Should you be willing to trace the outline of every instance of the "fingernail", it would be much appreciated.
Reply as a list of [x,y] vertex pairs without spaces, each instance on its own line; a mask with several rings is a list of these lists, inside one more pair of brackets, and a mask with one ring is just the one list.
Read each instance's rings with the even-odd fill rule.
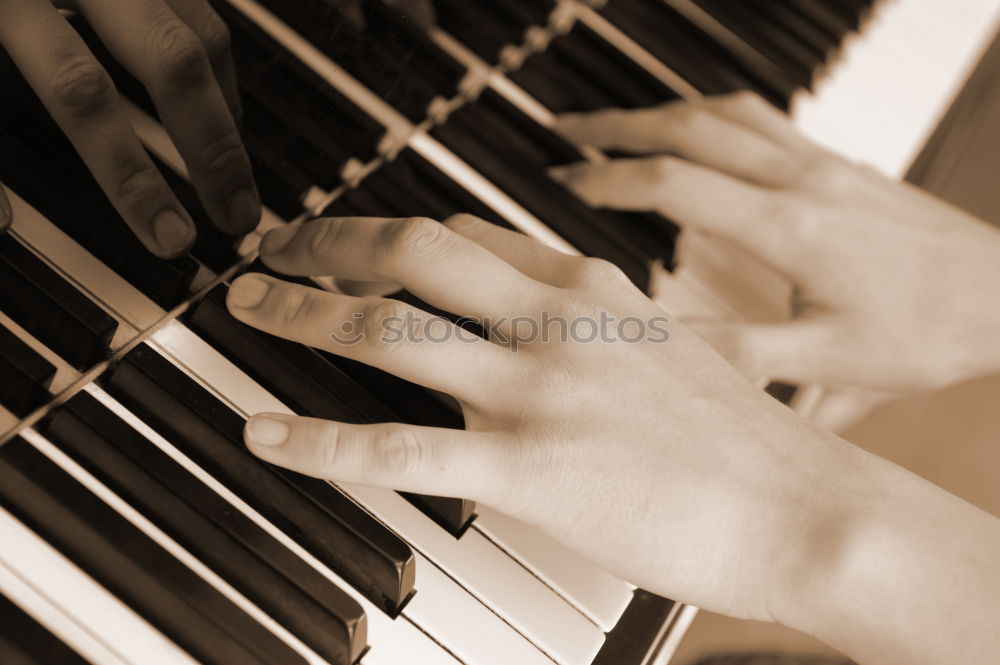
[[270,284],[262,279],[248,275],[244,275],[236,280],[230,288],[227,300],[229,305],[239,308],[248,309],[258,306],[264,299],[270,289]]
[[228,218],[231,229],[237,233],[247,233],[253,230],[258,225],[261,215],[261,208],[258,198],[251,189],[247,188],[239,191],[230,198],[228,209]]
[[193,241],[194,229],[189,223],[176,212],[172,210],[164,210],[153,221],[153,233],[158,245],[163,252],[169,255],[176,255],[187,249]]
[[295,236],[299,227],[290,225],[271,230],[266,235],[261,245],[262,252],[266,254],[276,254],[282,251],[290,242]]
[[270,447],[276,447],[282,445],[288,438],[290,431],[289,426],[284,422],[260,416],[255,416],[248,421],[246,430],[249,440],[256,445]]

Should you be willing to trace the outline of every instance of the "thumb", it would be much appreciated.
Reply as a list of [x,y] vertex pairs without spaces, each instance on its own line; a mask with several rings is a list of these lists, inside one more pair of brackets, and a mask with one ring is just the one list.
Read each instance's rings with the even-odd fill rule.
[[509,449],[497,434],[405,425],[393,423],[358,425],[277,414],[260,414],[251,418],[244,428],[244,439],[250,451],[263,460],[307,475],[328,480],[438,496],[466,498],[496,506],[507,489],[503,479],[511,476]]
[[829,365],[837,361],[832,358],[834,321],[830,316],[814,316],[780,323],[757,323],[722,321],[688,321],[688,326],[751,381],[764,378],[794,383],[824,382],[836,368]]

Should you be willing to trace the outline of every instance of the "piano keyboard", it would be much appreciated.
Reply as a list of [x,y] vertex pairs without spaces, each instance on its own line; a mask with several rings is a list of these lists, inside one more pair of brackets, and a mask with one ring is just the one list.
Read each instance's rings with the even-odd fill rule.
[[267,466],[244,451],[240,434],[246,417],[260,411],[295,413],[354,422],[398,421],[461,428],[462,415],[451,400],[375,370],[250,330],[229,317],[223,303],[230,280],[256,263],[256,247],[266,230],[315,215],[429,216],[471,212],[563,250],[605,257],[678,314],[753,316],[780,309],[782,282],[744,259],[738,284],[718,276],[736,251],[703,239],[688,239],[682,268],[673,272],[677,227],[657,215],[591,210],[545,174],[546,167],[605,155],[567,142],[550,130],[556,112],[637,106],[751,88],[785,109],[797,101],[871,9],[866,0],[758,0],[739,4],[713,0],[435,0],[436,26],[420,26],[378,0],[367,0],[364,24],[330,0],[212,0],[231,28],[245,111],[244,132],[266,209],[259,229],[237,243],[211,227],[145,93],[102,49],[84,25],[73,20],[120,84],[136,130],[200,229],[190,255],[168,262],[149,259],[9,63],[0,67],[6,104],[0,109],[0,173],[15,212],[12,230],[0,242],[0,576],[0,652],[4,663],[266,664],[662,665],[668,661],[697,610],[635,589],[518,521],[464,501],[326,483]]

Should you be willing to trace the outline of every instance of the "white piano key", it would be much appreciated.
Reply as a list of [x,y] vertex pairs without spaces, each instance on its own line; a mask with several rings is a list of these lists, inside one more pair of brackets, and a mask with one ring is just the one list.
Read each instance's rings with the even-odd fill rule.
[[484,506],[477,506],[478,516],[472,528],[480,531],[578,609],[603,631],[610,631],[617,623],[633,596],[633,587],[575,552],[557,542],[538,529]]
[[[470,531],[458,541],[396,493],[368,487],[337,485],[346,493],[409,543],[412,547],[489,608],[499,618],[513,627],[557,662],[566,664],[589,663],[604,641],[603,632],[526,570],[477,532]],[[156,332],[151,341],[156,349],[245,416],[261,412],[292,413],[290,409],[204,342],[179,323],[172,322]],[[489,662],[517,646],[513,645],[490,647],[472,644],[484,654],[478,661]],[[454,639],[446,626],[424,626],[438,640]],[[421,577],[418,571],[418,597],[421,592]],[[461,614],[452,608],[452,620]],[[430,595],[436,592],[424,589]]]
[[[396,665],[407,662],[435,665],[457,665],[457,661],[443,648],[424,633],[419,623],[411,623],[403,619],[392,619],[358,592],[335,572],[322,563],[266,518],[245,502],[115,399],[96,385],[87,385],[86,391],[145,438],[261,528],[361,605],[368,619],[368,641],[371,648],[362,661],[367,665]],[[455,625],[461,627],[461,621]]]
[[196,661],[117,598],[0,506],[0,590],[34,616],[51,631],[93,663],[103,665],[197,665]]
[[[54,394],[61,391],[80,378],[80,372],[64,361],[59,355],[52,351],[4,313],[0,311],[0,325],[8,330],[55,367],[56,371],[49,389]],[[0,427],[0,432],[5,431]]]
[[25,429],[19,435],[69,475],[112,508],[161,547],[218,591],[230,601],[297,652],[311,665],[328,665],[326,661],[258,607],[222,578],[105,485],[42,435],[33,429]]

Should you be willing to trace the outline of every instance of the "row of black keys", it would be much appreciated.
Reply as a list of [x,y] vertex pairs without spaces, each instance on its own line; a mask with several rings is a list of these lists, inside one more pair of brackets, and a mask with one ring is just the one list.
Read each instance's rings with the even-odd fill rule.
[[[235,9],[221,2],[219,8],[232,26],[246,104],[247,140],[260,174],[266,202],[287,218],[298,214],[303,193],[314,183],[328,189],[338,184],[340,167],[352,156],[363,161],[371,158],[383,129],[333,91]],[[621,266],[638,283],[645,286],[649,265],[659,258],[669,265],[674,229],[660,220],[587,211],[570,194],[544,176],[543,167],[578,159],[580,154],[494,96],[463,109],[460,118],[437,131],[438,138],[588,254],[602,256]],[[272,9],[383,97],[415,118],[423,117],[429,99],[438,94],[448,94],[458,66],[379,2],[369,3],[370,17],[362,33],[349,26],[327,2],[307,3],[272,3]],[[573,34],[557,39],[549,53],[533,57],[521,71],[527,88],[559,111],[567,104],[545,97],[573,94],[580,98],[571,108],[617,105],[644,105],[673,98],[674,94],[581,26]],[[424,201],[407,201],[406,215],[465,210],[496,218],[464,193],[447,192],[442,204],[429,205]],[[404,81],[423,92],[417,107],[396,98]],[[709,92],[752,86],[746,79],[730,79],[724,88],[705,81],[701,87]],[[431,166],[419,164],[419,184],[441,179]],[[687,51],[689,63],[715,62],[693,47]],[[660,25],[684,27],[680,18],[660,16]],[[601,84],[618,88],[604,97],[590,89]],[[130,96],[150,104],[138,86],[130,85]],[[730,62],[727,69],[716,65],[718,71],[737,71]],[[696,81],[696,71],[681,71]],[[413,183],[397,178],[397,186]],[[120,70],[118,80],[129,80]]]
[[[339,171],[348,159],[371,160],[384,129],[306,68],[227,2],[218,7],[232,27],[245,104],[247,141],[266,203],[287,219],[300,213],[303,195],[314,183],[328,190],[339,183]],[[486,94],[478,103],[467,105],[433,135],[585,253],[612,260],[642,287],[648,283],[650,266],[659,261],[671,265],[675,227],[658,216],[592,211],[543,173],[546,166],[579,160],[580,153],[546,129],[539,126],[495,94]],[[434,76],[448,59],[421,35],[375,1],[363,34],[340,20],[328,2],[311,3],[273,3],[275,11],[309,36],[368,85],[399,105],[388,90],[399,90],[398,80],[410,81],[427,95],[439,93],[450,75]],[[529,90],[557,109],[566,104],[545,96],[575,94],[581,98],[578,108],[607,105],[644,105],[676,96],[655,80],[579,25],[571,35],[557,39],[548,53],[531,58],[519,74]],[[497,215],[410,150],[404,151],[397,161],[329,213],[348,208],[364,214],[443,217],[464,210],[498,222]],[[233,258],[225,240],[203,223],[202,237],[194,255],[217,270]],[[70,181],[79,182],[88,178],[68,147],[46,127],[44,141],[35,136],[25,139],[33,149],[45,141],[60,146]],[[131,97],[153,110],[143,90],[105,54],[103,58]],[[370,54],[371,48],[390,42],[398,45],[391,61],[421,65],[396,72]],[[176,265],[172,287],[156,293],[162,303],[183,293],[184,279],[193,274],[193,265]],[[22,84],[18,115],[36,120],[45,115]],[[601,99],[589,89],[601,84],[617,87],[617,98]],[[315,28],[338,24],[337,39],[325,40]],[[193,192],[186,192],[185,201],[200,214]],[[733,79],[727,89],[751,85],[745,80]],[[145,281],[171,284],[171,280],[146,275]],[[101,45],[91,38],[93,49],[102,54]],[[10,119],[10,111],[4,126],[17,127]],[[629,89],[639,96],[626,101]],[[16,73],[5,77],[19,83]],[[701,57],[690,62],[712,62]],[[653,6],[667,8],[660,0]]]

